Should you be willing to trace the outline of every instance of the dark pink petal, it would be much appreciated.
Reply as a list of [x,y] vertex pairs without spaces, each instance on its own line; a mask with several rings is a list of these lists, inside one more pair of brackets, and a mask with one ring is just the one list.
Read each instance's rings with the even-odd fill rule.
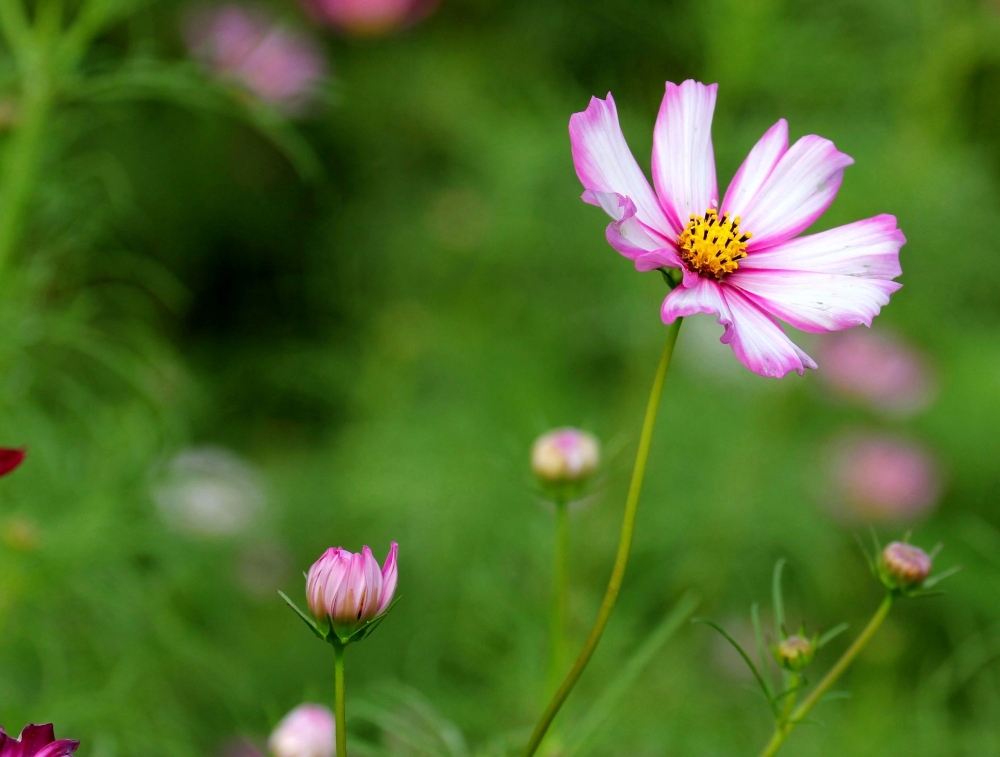
[[741,215],[742,219],[741,228],[754,234],[748,244],[748,251],[760,250],[787,240],[808,228],[829,206],[835,198],[842,180],[844,168],[853,163],[853,159],[837,150],[832,141],[810,134],[799,140],[783,155]]
[[895,216],[884,214],[816,234],[797,238],[754,253],[740,262],[739,271],[762,269],[808,271],[847,275],[865,278],[891,279],[900,275],[899,250],[906,240],[901,230],[897,228]]
[[726,279],[727,285],[739,289],[766,311],[801,330],[816,333],[842,330],[860,325],[870,326],[873,319],[889,301],[890,295],[903,286],[896,282],[845,275],[798,271],[758,270],[746,270],[742,267]]
[[794,344],[772,318],[738,290],[724,285],[722,289],[732,318],[732,325],[728,326],[720,341],[731,345],[737,357],[746,367],[762,376],[780,378],[793,370],[802,375],[805,368],[816,369],[816,364],[808,355]]
[[381,614],[387,609],[392,600],[395,593],[398,577],[397,564],[398,544],[392,541],[388,556],[387,556],[382,569],[382,592],[376,614]]
[[26,455],[26,448],[0,448],[0,476],[7,475],[21,465]]
[[717,205],[718,195],[711,130],[717,87],[716,83],[708,86],[688,79],[679,86],[668,81],[655,126],[652,158],[654,185],[673,228],[679,233],[686,227],[690,215],[702,215],[710,206]]
[[[569,127],[574,163],[578,177],[586,189],[596,193],[616,193],[630,198],[636,207],[639,220],[647,226],[661,233],[676,236],[680,231],[669,224],[656,196],[628,147],[621,130],[613,97],[609,93],[606,100],[592,98],[587,110],[571,115]],[[585,194],[583,199],[594,204],[599,204]]]
[[741,217],[787,150],[788,146],[788,127],[786,119],[781,119],[764,134],[751,151],[737,172],[728,188],[721,207],[721,212],[728,212],[733,217]]
[[75,740],[63,739],[49,743],[33,754],[27,751],[23,751],[23,757],[65,757],[73,753],[78,747],[80,742]]
[[35,754],[46,745],[54,742],[55,737],[52,723],[39,725],[29,724],[24,727],[20,736],[20,749],[22,757],[30,757]]

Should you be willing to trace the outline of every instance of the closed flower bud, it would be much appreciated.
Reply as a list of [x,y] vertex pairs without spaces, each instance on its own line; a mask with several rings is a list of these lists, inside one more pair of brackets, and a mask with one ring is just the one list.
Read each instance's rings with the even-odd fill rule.
[[928,577],[932,569],[932,561],[929,555],[920,548],[902,542],[894,541],[886,546],[882,552],[878,563],[880,578],[888,588],[895,590],[907,590],[919,588]]
[[394,541],[381,571],[369,547],[365,546],[361,553],[352,553],[339,547],[328,549],[310,569],[307,576],[306,591],[308,604],[313,615],[322,625],[329,618],[338,635],[349,634],[385,611],[391,602],[397,585],[397,545]]
[[815,642],[800,635],[792,635],[779,643],[773,649],[775,659],[782,668],[795,672],[802,670],[810,664],[815,656],[816,646]]
[[567,427],[554,430],[543,435],[536,440],[532,449],[532,470],[543,484],[569,484],[582,482],[595,471],[600,461],[600,452],[598,440],[592,435],[574,428]]
[[298,706],[286,715],[273,731],[268,741],[268,749],[274,757],[333,757],[335,750],[335,720],[329,709],[321,705],[307,703]]

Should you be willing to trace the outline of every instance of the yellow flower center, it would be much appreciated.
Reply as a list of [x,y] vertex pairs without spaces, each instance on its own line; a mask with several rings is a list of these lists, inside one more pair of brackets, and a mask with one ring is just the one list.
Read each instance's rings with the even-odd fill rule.
[[720,279],[726,274],[736,271],[738,267],[738,261],[746,256],[746,243],[752,236],[750,232],[744,233],[739,229],[740,217],[731,220],[728,213],[724,213],[720,220],[716,208],[709,208],[702,217],[692,215],[686,228],[678,239],[679,255],[689,269],[704,276],[710,276]]

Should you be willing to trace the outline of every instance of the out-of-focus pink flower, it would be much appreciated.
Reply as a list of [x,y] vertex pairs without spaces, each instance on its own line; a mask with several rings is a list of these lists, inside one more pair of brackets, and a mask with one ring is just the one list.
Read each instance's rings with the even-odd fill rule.
[[26,448],[0,448],[0,476],[7,475],[19,467],[24,460],[26,455]]
[[397,543],[393,542],[381,571],[369,547],[365,546],[361,553],[352,553],[339,547],[328,549],[308,571],[306,587],[307,600],[313,616],[321,623],[330,617],[338,633],[348,633],[384,612],[391,602],[397,585]]
[[567,427],[554,430],[543,435],[534,442],[531,461],[533,471],[540,480],[546,483],[567,483],[579,481],[591,475],[599,465],[600,451],[598,440],[592,435],[574,428]]
[[856,329],[842,334],[830,334],[819,343],[819,360],[824,368],[820,375],[826,384],[836,393],[847,398],[864,401],[888,413],[901,416],[911,415],[927,407],[934,395],[934,384],[930,368],[920,354],[889,335]]
[[838,151],[831,141],[811,134],[788,146],[788,124],[783,118],[764,134],[737,172],[719,204],[711,130],[717,87],[688,80],[678,86],[668,82],[653,134],[653,191],[624,140],[613,98],[592,99],[587,110],[571,116],[569,128],[576,171],[585,189],[583,201],[602,207],[612,218],[606,236],[613,248],[635,262],[636,270],[680,269],[682,280],[664,299],[660,314],[665,324],[695,313],[713,313],[725,328],[721,341],[731,346],[738,359],[752,371],[771,378],[818,366],[786,336],[777,319],[809,333],[836,331],[871,322],[900,285],[891,280],[901,274],[897,253],[905,240],[892,215],[882,215],[809,236],[794,238],[813,224],[834,200],[851,157]]
[[311,39],[276,22],[260,9],[229,4],[197,11],[188,17],[185,27],[185,37],[192,55],[207,65],[217,76],[238,82],[262,100],[275,105],[290,113],[300,112],[313,97],[326,70],[325,58]]
[[52,724],[36,725],[30,724],[25,726],[18,740],[10,736],[0,726],[0,757],[65,757],[73,753],[79,746],[79,741],[67,739],[55,740]]
[[413,23],[428,14],[437,4],[437,0],[304,0],[308,8],[322,21],[348,33],[360,36],[376,36]]
[[846,521],[901,523],[914,521],[931,510],[937,502],[941,489],[941,476],[935,459],[927,450],[915,443],[892,436],[876,434],[851,434],[839,440],[833,447],[832,470],[836,500],[835,513]]
[[274,757],[333,757],[335,750],[335,722],[333,714],[327,707],[317,704],[304,703],[295,708],[284,717],[273,731],[268,741],[268,748]]

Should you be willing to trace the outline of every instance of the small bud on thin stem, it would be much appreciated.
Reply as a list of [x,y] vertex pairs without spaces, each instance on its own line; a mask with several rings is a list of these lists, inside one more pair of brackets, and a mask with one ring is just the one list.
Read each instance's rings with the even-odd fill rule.
[[902,542],[894,541],[885,547],[879,558],[879,575],[884,584],[891,590],[900,590],[905,591],[919,588],[928,577],[932,569],[932,561],[929,555],[918,547]]

